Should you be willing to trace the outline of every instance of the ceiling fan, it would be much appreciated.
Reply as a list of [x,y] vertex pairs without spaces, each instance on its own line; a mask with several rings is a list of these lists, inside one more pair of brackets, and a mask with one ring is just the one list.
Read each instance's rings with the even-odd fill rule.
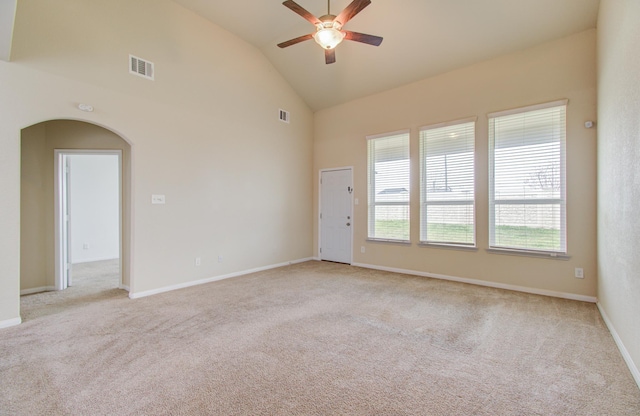
[[316,17],[292,0],[283,1],[283,5],[298,14],[311,23],[316,26],[316,32],[298,37],[276,45],[281,48],[285,48],[313,38],[325,51],[325,60],[327,65],[336,62],[335,51],[335,47],[345,39],[375,46],[379,46],[384,41],[382,37],[355,32],[342,30],[343,26],[366,7],[371,4],[371,0],[354,0],[337,16],[330,14],[330,0],[328,0],[328,11],[326,15],[320,17]]

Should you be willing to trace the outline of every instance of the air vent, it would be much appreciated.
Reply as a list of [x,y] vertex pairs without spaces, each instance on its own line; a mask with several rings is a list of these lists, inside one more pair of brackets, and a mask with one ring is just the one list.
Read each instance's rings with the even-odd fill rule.
[[134,56],[129,54],[130,60],[129,73],[137,75],[154,81],[154,65],[153,63]]
[[285,123],[289,124],[290,122],[290,113],[287,111],[280,109],[279,112],[279,120]]

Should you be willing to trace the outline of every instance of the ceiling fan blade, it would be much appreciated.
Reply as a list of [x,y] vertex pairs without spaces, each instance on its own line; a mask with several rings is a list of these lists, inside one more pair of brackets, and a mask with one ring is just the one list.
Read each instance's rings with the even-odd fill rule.
[[345,35],[344,39],[363,43],[375,46],[379,46],[382,43],[383,39],[382,37],[371,35],[356,32],[348,31],[342,31]]
[[313,34],[308,34],[281,43],[277,45],[278,47],[283,48],[294,45],[313,38]]
[[355,0],[347,6],[334,20],[340,22],[343,26],[349,21],[356,15],[371,3],[371,0]]
[[326,64],[331,64],[336,62],[335,49],[325,49],[325,58]]
[[283,1],[283,5],[301,16],[308,21],[314,25],[321,24],[321,21],[301,6],[296,3],[292,0]]

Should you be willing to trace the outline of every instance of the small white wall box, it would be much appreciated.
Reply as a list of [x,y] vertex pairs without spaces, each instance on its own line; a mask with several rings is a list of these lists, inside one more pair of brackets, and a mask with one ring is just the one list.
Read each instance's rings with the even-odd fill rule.
[[165,204],[165,195],[157,195],[153,194],[151,200],[152,204]]

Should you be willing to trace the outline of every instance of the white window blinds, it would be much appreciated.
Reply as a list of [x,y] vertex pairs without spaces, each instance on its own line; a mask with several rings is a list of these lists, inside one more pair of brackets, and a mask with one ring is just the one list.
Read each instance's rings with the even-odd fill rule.
[[436,243],[475,246],[475,176],[474,161],[475,139],[475,121],[466,121],[423,127],[420,132],[421,208],[420,241],[424,243]]
[[367,137],[368,145],[368,237],[370,239],[408,242],[410,237],[410,185],[409,130],[382,135]]
[[566,189],[565,160],[566,126],[566,100],[543,105],[489,115],[490,199],[490,247],[501,248],[566,253]]

